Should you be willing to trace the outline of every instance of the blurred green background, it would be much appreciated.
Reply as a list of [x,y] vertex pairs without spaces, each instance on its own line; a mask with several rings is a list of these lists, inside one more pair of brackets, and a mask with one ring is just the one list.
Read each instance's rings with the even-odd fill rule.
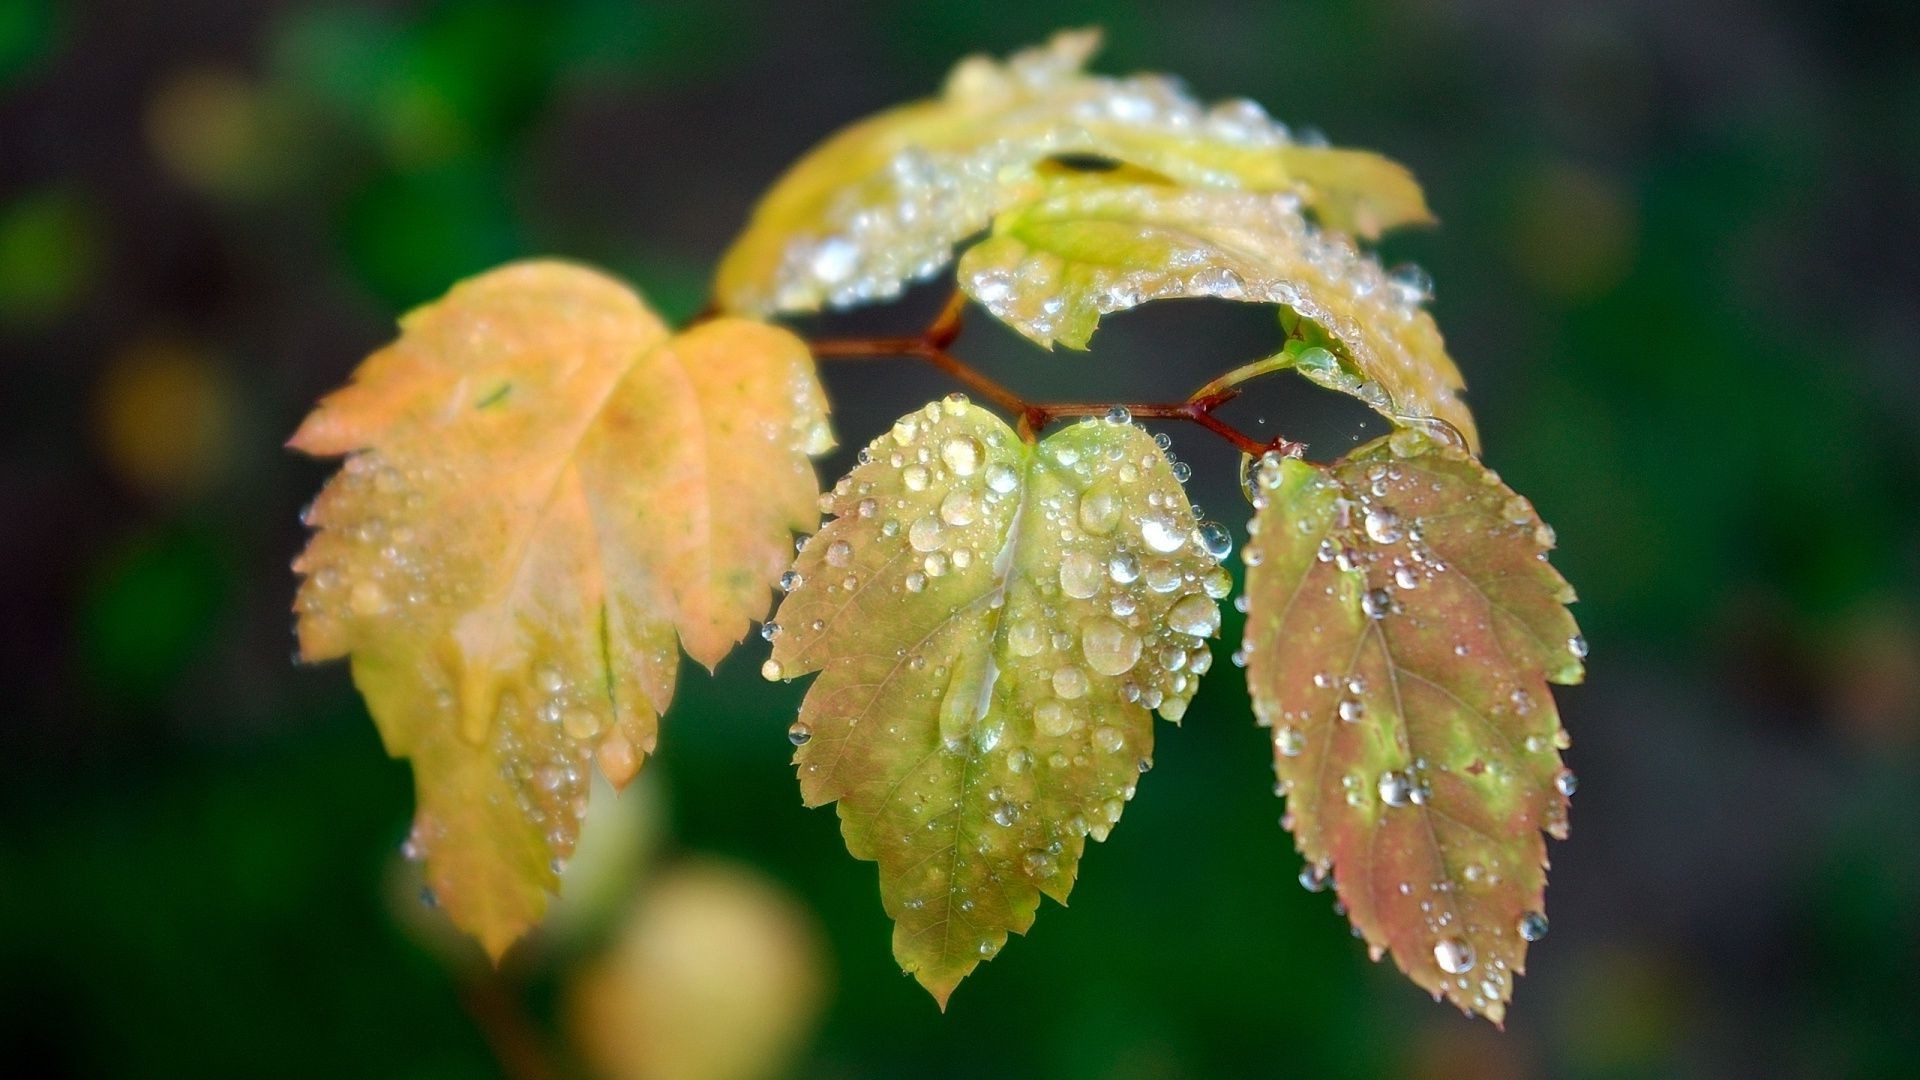
[[[657,1075],[1559,1077],[1920,1076],[1920,510],[1920,7],[1791,0],[1640,0],[1606,5],[1489,0],[1145,4],[986,0],[933,6],[472,0],[414,3],[0,1],[0,890],[0,1062],[31,1075],[571,1075],[592,1068]],[[296,514],[330,468],[279,448],[309,404],[390,335],[398,312],[505,258],[551,252],[610,267],[679,317],[700,307],[707,271],[761,188],[814,140],[863,113],[932,90],[961,53],[1012,48],[1081,23],[1107,27],[1101,69],[1181,72],[1202,97],[1251,95],[1287,122],[1399,157],[1419,173],[1445,226],[1385,244],[1438,279],[1436,313],[1470,382],[1491,463],[1555,524],[1593,654],[1590,682],[1560,695],[1581,781],[1570,842],[1553,845],[1552,935],[1535,947],[1505,1034],[1452,1013],[1366,958],[1324,896],[1304,893],[1244,689],[1221,662],[1109,843],[1090,852],[1073,898],[962,985],[945,1017],[891,962],[871,866],[845,856],[832,813],[799,807],[783,733],[803,688],[762,685],[757,640],[708,677],[689,672],[645,779],[619,805],[564,917],[491,974],[421,906],[397,853],[411,809],[408,769],[386,758],[342,667],[289,663]],[[1165,304],[1112,319],[1089,358],[1042,359],[979,319],[960,351],[1035,396],[1141,398],[1180,392],[1271,344],[1271,317],[1216,302]],[[1231,418],[1309,440],[1326,457],[1377,429],[1355,408],[1310,388],[1264,384]],[[848,447],[948,386],[905,365],[828,371]],[[1232,452],[1187,430],[1171,430],[1204,507],[1237,520]],[[918,292],[890,311],[817,320],[836,329],[915,326],[938,299]]]

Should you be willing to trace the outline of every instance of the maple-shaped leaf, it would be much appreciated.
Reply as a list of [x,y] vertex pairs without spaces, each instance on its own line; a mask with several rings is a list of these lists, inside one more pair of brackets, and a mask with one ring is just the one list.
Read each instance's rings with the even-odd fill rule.
[[738,319],[715,320],[674,336],[629,288],[586,268],[532,261],[488,272],[403,318],[401,338],[373,355],[308,417],[289,444],[312,455],[348,455],[306,516],[317,531],[294,567],[304,576],[296,603],[301,656],[311,662],[346,655],[389,752],[413,761],[418,808],[409,849],[425,859],[428,882],[451,918],[497,956],[539,917],[577,836],[594,762],[618,786],[630,779],[656,744],[656,721],[672,696],[680,648],[711,668],[765,610],[790,553],[791,533],[817,524],[817,482],[808,456],[830,446],[823,397],[805,344],[782,329]]
[[1404,167],[1372,153],[1299,143],[1250,100],[1204,106],[1166,76],[1101,77],[1080,70],[1099,44],[1097,32],[1058,33],[1048,45],[1019,52],[1003,63],[975,55],[957,65],[940,97],[899,107],[870,117],[834,135],[793,166],[766,195],[721,264],[714,289],[724,309],[745,313],[812,310],[825,303],[841,306],[893,296],[909,281],[930,276],[948,262],[953,246],[987,226],[994,215],[1040,193],[1043,163],[1063,158],[1100,158],[1185,184],[1292,193],[1330,228],[1372,239],[1386,228],[1431,220],[1419,187]]
[[1340,350],[1317,349],[1292,366],[1314,381],[1355,396],[1399,424],[1424,424],[1436,434],[1477,446],[1475,422],[1458,392],[1465,385],[1425,307],[1425,284],[1387,273],[1372,256],[1359,252],[1346,236],[1316,228],[1300,214],[1292,197],[1267,193],[1185,187],[1097,175],[1053,178],[1048,195],[997,217],[992,235],[963,253],[957,273],[961,287],[993,314],[1039,344],[1085,348],[1102,315],[1157,299],[1200,296],[1279,304],[1321,326]]
[[1152,757],[1151,709],[1177,721],[1211,660],[1205,639],[1217,633],[1229,576],[1218,564],[1219,527],[1198,523],[1161,449],[1133,424],[1087,420],[1029,447],[999,418],[956,397],[905,417],[864,451],[861,464],[832,490],[832,519],[800,551],[778,618],[768,676],[787,679],[818,670],[792,734],[804,802],[816,806],[837,800],[846,844],[855,857],[877,861],[896,959],[942,1003],[971,969],[1031,924],[1042,893],[1065,902],[1088,835],[1104,840]]
[[1309,863],[1301,882],[1317,890],[1331,877],[1348,916],[1377,959],[1385,951],[1416,984],[1500,1023],[1530,941],[1544,932],[1545,831],[1563,837],[1572,778],[1557,752],[1567,744],[1548,684],[1579,682],[1586,647],[1568,610],[1574,592],[1545,559],[1553,537],[1531,506],[1473,458],[1403,430],[1327,467],[1269,458],[1257,467],[1255,516],[1245,554],[1249,603],[1244,654],[1256,715],[1272,732],[1276,771],[1296,844]]

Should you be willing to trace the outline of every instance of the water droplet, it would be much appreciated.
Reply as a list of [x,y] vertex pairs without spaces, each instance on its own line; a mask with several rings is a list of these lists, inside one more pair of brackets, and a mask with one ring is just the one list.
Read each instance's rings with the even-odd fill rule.
[[1557,774],[1554,781],[1556,789],[1564,796],[1572,796],[1577,789],[1577,777],[1571,769],[1562,768]]
[[1389,544],[1399,541],[1404,535],[1398,514],[1384,507],[1376,506],[1366,510],[1363,520],[1364,531],[1369,538],[1376,543]]
[[1535,911],[1527,911],[1519,918],[1517,928],[1519,935],[1528,942],[1536,942],[1545,937],[1549,929],[1549,922],[1542,912]]
[[988,466],[985,476],[987,487],[994,492],[1004,494],[1011,492],[1018,486],[1018,476],[1014,469],[1004,463],[996,462]]
[[1233,542],[1231,532],[1224,526],[1217,522],[1204,522],[1199,525],[1199,529],[1202,545],[1209,555],[1218,560],[1224,559],[1232,552]]
[[1036,623],[1025,620],[1019,620],[1008,625],[1006,633],[1008,647],[1015,656],[1028,657],[1037,655],[1045,646],[1045,636],[1043,630]]
[[803,577],[797,570],[787,570],[781,577],[779,583],[781,590],[785,592],[790,592],[801,587],[805,581]]
[[1123,425],[1131,423],[1132,417],[1130,412],[1124,405],[1114,405],[1108,409],[1104,418],[1108,423],[1116,425]]
[[1102,725],[1094,731],[1093,741],[1096,747],[1106,752],[1116,753],[1122,750],[1125,744],[1125,738],[1123,733],[1119,728],[1108,725]]
[[1143,517],[1140,525],[1142,536],[1148,547],[1157,552],[1170,553],[1177,551],[1186,543],[1186,534],[1168,514],[1150,514]]
[[852,559],[853,551],[851,545],[845,540],[836,540],[829,545],[824,554],[825,561],[831,566],[844,568],[849,565]]
[[1323,862],[1313,862],[1305,865],[1298,875],[1299,884],[1308,892],[1317,893],[1324,891],[1329,883],[1331,866]]
[[1058,576],[1061,589],[1067,596],[1077,599],[1091,598],[1099,589],[1103,571],[1096,557],[1086,550],[1076,549],[1066,554],[1061,560],[1058,570]]
[[1399,770],[1387,770],[1380,775],[1376,786],[1380,800],[1387,805],[1393,807],[1403,806],[1408,803],[1413,786],[1410,778],[1406,772]]
[[760,632],[761,637],[765,640],[771,642],[778,636],[781,631],[780,623],[771,621],[763,623]]
[[1119,522],[1122,515],[1121,499],[1106,485],[1097,485],[1080,496],[1077,516],[1083,528],[1094,535],[1106,535],[1112,532]]
[[1097,673],[1107,676],[1118,676],[1132,669],[1141,655],[1142,642],[1139,636],[1114,620],[1094,617],[1082,626],[1081,639],[1082,651],[1090,667]]
[[601,720],[597,713],[586,708],[574,707],[566,710],[562,718],[562,726],[568,736],[577,740],[589,739],[598,733],[601,727]]
[[1373,588],[1362,595],[1362,610],[1368,618],[1377,620],[1382,619],[1391,612],[1393,604],[1391,595],[1385,588]]
[[1041,734],[1055,738],[1067,736],[1079,725],[1079,718],[1076,712],[1059,700],[1049,700],[1036,707],[1034,714],[1035,725]]
[[1175,631],[1197,637],[1209,637],[1218,631],[1221,619],[1217,603],[1201,593],[1191,593],[1179,599],[1169,609],[1166,617],[1167,625]]
[[1297,757],[1303,752],[1305,744],[1304,734],[1297,728],[1291,725],[1284,725],[1274,730],[1274,747],[1285,757]]
[[980,466],[985,451],[978,440],[968,435],[957,435],[948,439],[941,447],[941,459],[954,474],[961,477],[971,476]]
[[1364,702],[1356,698],[1344,698],[1338,705],[1338,715],[1341,720],[1350,723],[1358,722],[1365,716],[1366,708]]
[[1076,665],[1065,665],[1053,672],[1051,681],[1054,692],[1061,698],[1070,700],[1082,697],[1089,691],[1089,681],[1084,671]]
[[781,665],[777,660],[769,659],[761,666],[761,676],[768,681],[780,681],[783,677],[783,670]]
[[1583,636],[1576,635],[1568,639],[1568,650],[1577,659],[1585,659],[1589,653],[1588,645]]
[[802,746],[809,742],[812,737],[811,727],[803,721],[796,721],[788,728],[787,735],[790,743],[796,747]]
[[940,518],[948,525],[958,527],[968,525],[974,521],[977,510],[977,500],[970,491],[956,490],[948,494],[943,500],[940,507]]
[[1474,967],[1476,960],[1475,950],[1469,942],[1459,937],[1443,937],[1436,943],[1433,950],[1436,962],[1443,971],[1452,974],[1464,974]]
[[924,515],[913,522],[908,531],[908,542],[915,551],[925,552],[936,550],[944,544],[943,528],[939,520],[932,515]]
[[1108,575],[1117,584],[1130,584],[1138,578],[1140,573],[1140,565],[1137,556],[1130,552],[1122,552],[1111,557],[1108,562]]

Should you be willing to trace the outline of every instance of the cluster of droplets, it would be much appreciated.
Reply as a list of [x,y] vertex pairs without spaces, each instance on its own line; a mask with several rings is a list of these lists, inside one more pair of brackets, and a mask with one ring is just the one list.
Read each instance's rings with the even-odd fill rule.
[[[785,679],[822,664],[821,636],[840,635],[831,649],[882,653],[889,720],[867,715],[843,737],[909,741],[906,717],[921,711],[936,718],[939,750],[966,763],[962,814],[978,824],[956,836],[954,859],[928,861],[905,888],[904,910],[923,920],[969,902],[967,888],[1009,874],[1048,883],[1067,870],[1083,836],[1105,839],[1150,763],[1150,735],[1137,706],[1179,717],[1212,661],[1206,639],[1216,634],[1230,577],[1218,562],[1226,538],[1193,517],[1164,451],[1121,412],[1059,433],[1025,457],[1009,431],[955,395],[907,416],[862,451],[857,468],[831,491],[822,505],[838,516],[807,542],[781,585],[790,592],[769,635],[777,647],[762,674]],[[926,846],[925,832],[957,828],[951,793],[932,773],[915,774],[890,796],[902,849]],[[943,617],[981,618],[995,632],[985,673],[972,660],[956,685],[961,653],[951,635],[908,633],[885,613],[891,604],[912,611],[915,627]],[[815,686],[824,706],[788,728],[793,744],[807,746],[831,709],[848,702],[827,682]],[[1038,802],[1039,792],[1081,791],[1079,805]],[[820,766],[803,753],[803,777]]]
[[1429,278],[1415,266],[1386,269],[1343,234],[1318,228],[1304,217],[1295,194],[1116,185],[1074,194],[1077,209],[1090,216],[1135,217],[1203,230],[1226,223],[1260,238],[1259,257],[1197,241],[1158,265],[1077,266],[1075,274],[1064,274],[1060,256],[1004,238],[973,249],[963,263],[962,286],[994,314],[1037,340],[1048,341],[1095,315],[1111,313],[1157,299],[1207,297],[1282,305],[1317,323],[1341,344],[1344,356],[1317,345],[1301,350],[1293,365],[1310,380],[1355,397],[1400,423],[1421,427],[1435,440],[1464,446],[1462,434],[1438,415],[1452,411],[1458,391],[1424,306],[1432,293]]
[[[321,530],[293,567],[305,576],[295,603],[305,639],[344,647],[354,626],[375,623],[394,633],[428,633],[436,609],[444,610],[467,598],[458,576],[444,572],[445,563],[465,557],[463,551],[443,552],[429,559],[416,523],[429,508],[429,489],[462,481],[458,471],[444,464],[407,467],[390,462],[374,450],[351,454],[317,500],[302,513],[303,523]],[[460,542],[458,537],[435,535],[433,543]]]
[[[1362,576],[1368,587],[1357,596],[1361,614],[1373,621],[1422,618],[1416,595],[1453,569],[1426,541],[1429,524],[1403,508],[1443,500],[1450,513],[1465,499],[1478,507],[1477,521],[1449,521],[1447,528],[1489,531],[1499,543],[1531,543],[1544,552],[1552,544],[1528,504],[1504,490],[1452,492],[1411,460],[1436,451],[1448,461],[1459,457],[1451,445],[1436,446],[1420,430],[1401,430],[1388,440],[1389,452],[1340,467],[1342,492],[1324,521],[1292,521],[1309,544],[1315,529],[1326,529],[1315,561]],[[1456,889],[1490,892],[1508,881],[1498,859],[1481,856],[1450,866],[1450,872],[1431,882],[1399,881],[1396,891],[1416,904],[1445,991],[1476,1011],[1499,1010],[1512,989],[1508,956],[1546,934],[1548,920],[1538,911],[1526,911],[1505,927],[1466,923],[1460,912],[1481,910],[1480,904],[1460,904]],[[1461,762],[1432,762],[1417,754],[1404,764],[1340,776],[1341,801],[1367,815],[1391,814],[1432,801],[1435,773],[1458,771],[1469,782],[1532,784],[1541,775],[1536,764],[1511,760],[1491,746]],[[1366,676],[1352,672],[1319,671],[1310,678],[1318,706],[1291,710],[1256,697],[1262,723],[1272,727],[1279,795],[1291,793],[1292,760],[1305,754],[1314,726],[1394,721],[1382,712],[1394,698],[1370,691]],[[1551,787],[1560,798],[1545,799],[1543,825],[1553,836],[1565,835],[1564,799],[1577,788],[1573,772],[1559,767],[1556,751],[1567,744],[1565,733],[1526,684],[1513,683],[1496,695],[1485,714],[1532,730],[1520,746],[1526,755],[1552,755]],[[1249,489],[1256,506],[1265,507],[1282,481],[1282,461],[1269,455],[1249,469]],[[1501,645],[1484,621],[1450,648],[1456,658],[1500,653]],[[1309,861],[1299,874],[1302,887],[1318,893],[1332,883],[1333,862]],[[1262,538],[1256,526],[1244,555],[1250,564],[1259,565]],[[1585,656],[1585,640],[1573,635],[1564,643],[1569,662]],[[1488,662],[1511,666],[1509,660],[1490,655]],[[1281,823],[1294,827],[1291,811]],[[1244,663],[1248,644],[1235,659]]]
[[[1090,155],[1127,159],[1141,132],[1174,149],[1138,164],[1175,170],[1182,182],[1231,189],[1243,181],[1232,169],[1211,166],[1219,151],[1281,147],[1293,140],[1286,126],[1271,119],[1258,104],[1241,98],[1208,107],[1191,97],[1171,78],[1146,74],[1117,78],[1082,74],[1092,41],[1079,35],[1060,35],[1048,46],[1019,52],[1002,64],[980,56],[961,62],[947,82],[947,101],[985,118],[977,130],[995,133],[988,139],[969,134],[965,141],[926,140],[900,148],[882,168],[833,194],[816,231],[793,239],[784,251],[766,293],[736,298],[736,306],[749,309],[805,310],[823,303],[841,307],[892,298],[908,283],[933,275],[946,263],[955,244],[985,227],[1015,193],[1027,187],[1038,164],[1050,158]],[[1178,144],[1190,142],[1198,153],[1183,155]]]

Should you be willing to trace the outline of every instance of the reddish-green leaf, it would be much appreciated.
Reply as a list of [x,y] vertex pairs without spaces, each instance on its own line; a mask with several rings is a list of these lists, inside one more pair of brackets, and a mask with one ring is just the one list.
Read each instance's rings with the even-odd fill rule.
[[1309,862],[1302,883],[1317,889],[1331,876],[1348,915],[1376,958],[1387,951],[1414,983],[1500,1023],[1531,939],[1544,932],[1545,846],[1541,831],[1564,837],[1572,778],[1558,755],[1566,740],[1548,684],[1579,682],[1585,646],[1566,607],[1574,593],[1546,560],[1553,536],[1527,502],[1471,457],[1403,430],[1325,468],[1296,460],[1264,460],[1256,471],[1256,514],[1248,547],[1246,661],[1258,721],[1272,730],[1276,769],[1297,846]]
[[815,525],[817,485],[808,455],[830,446],[824,403],[806,346],[784,330],[742,320],[716,320],[674,337],[631,290],[593,271],[554,263],[521,263],[480,276],[403,319],[400,340],[369,357],[348,386],[326,397],[290,443],[309,454],[348,457],[307,515],[317,532],[294,566],[304,577],[296,603],[302,657],[315,661],[346,655],[390,753],[413,760],[418,804],[411,847],[426,860],[428,880],[450,916],[496,956],[539,917],[575,842],[594,761],[617,786],[629,780],[655,746],[657,717],[672,697],[680,643],[700,663],[716,664],[764,610],[789,554],[790,532]]
[[1136,425],[1094,420],[1068,427],[1032,448],[994,415],[955,398],[907,416],[866,449],[859,466],[833,489],[830,520],[798,556],[765,673],[777,679],[819,671],[792,732],[803,795],[809,806],[837,801],[847,846],[856,857],[878,861],[883,905],[895,921],[894,956],[943,1004],[961,978],[1032,922],[1042,893],[1065,903],[1088,835],[1104,840],[1152,757],[1151,709],[1178,720],[1210,660],[1204,639],[1216,634],[1229,579],[1214,555],[1216,528],[1199,526],[1162,450]]

